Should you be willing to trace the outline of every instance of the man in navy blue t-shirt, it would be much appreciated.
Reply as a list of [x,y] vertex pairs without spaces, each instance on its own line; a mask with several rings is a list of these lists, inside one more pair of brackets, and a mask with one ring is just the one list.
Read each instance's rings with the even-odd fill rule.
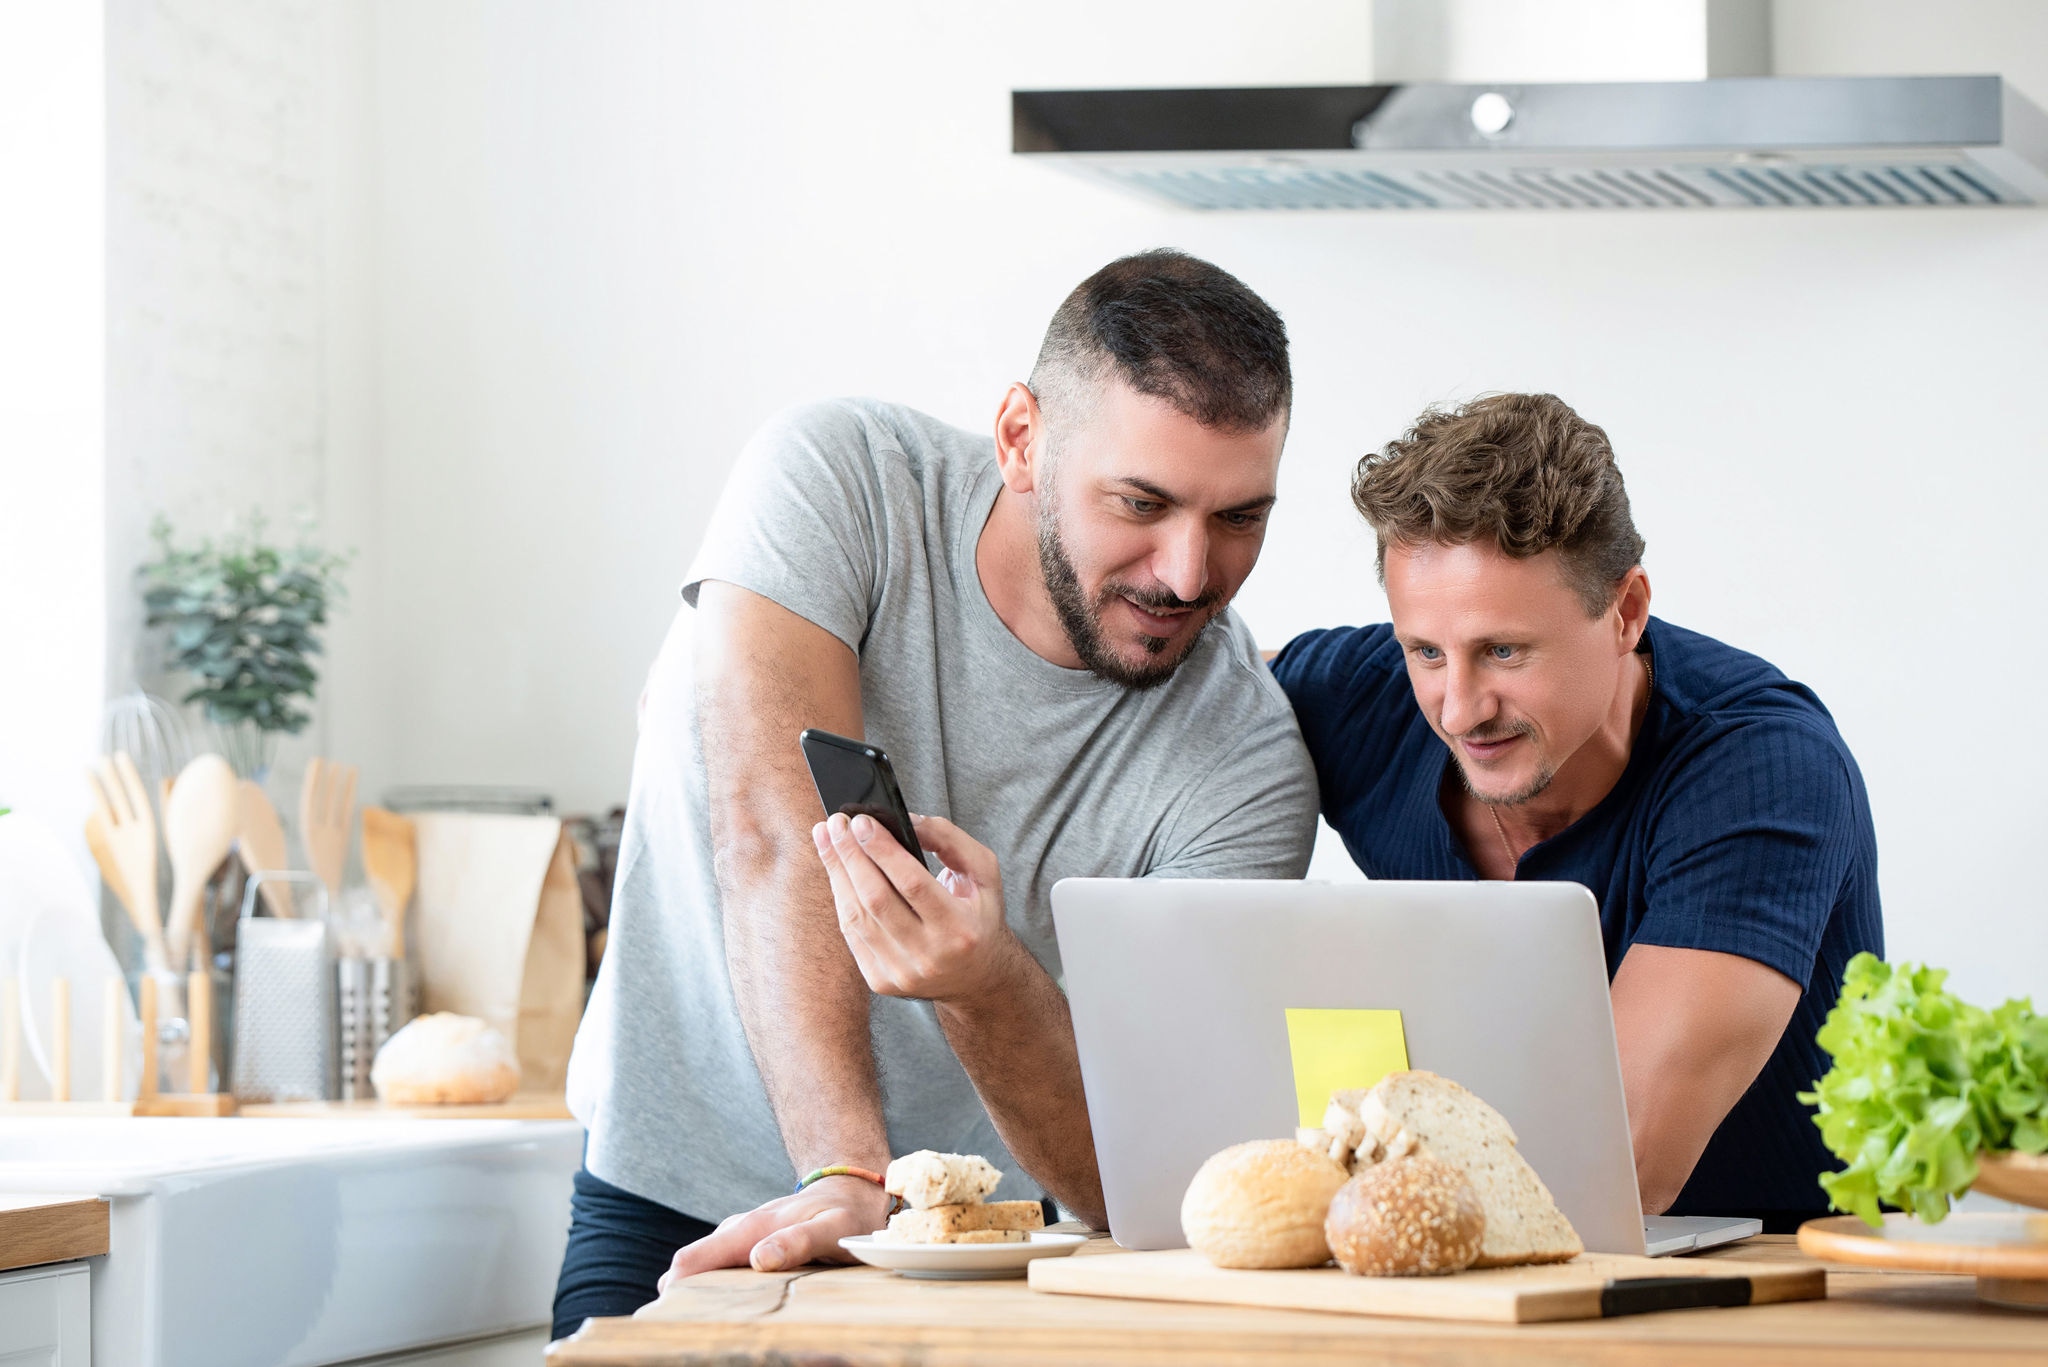
[[1273,660],[1317,767],[1323,814],[1371,878],[1570,880],[1598,898],[1641,1195],[1646,1213],[1757,1215],[1778,1230],[1826,1209],[1816,1175],[1834,1166],[1797,1094],[1828,1067],[1814,1040],[1853,953],[1882,950],[1874,829],[1860,771],[1819,698],[1757,657],[1651,617],[1642,546],[1606,435],[1552,395],[1504,394],[1425,414],[1405,436],[1359,462],[1352,497],[1376,535],[1392,624],[1307,632]]

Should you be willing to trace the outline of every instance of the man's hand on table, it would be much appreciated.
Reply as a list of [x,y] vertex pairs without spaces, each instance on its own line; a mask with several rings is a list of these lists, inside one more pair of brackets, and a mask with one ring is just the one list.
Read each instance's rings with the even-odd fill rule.
[[868,988],[880,995],[944,1002],[995,992],[1028,953],[1005,924],[999,866],[994,853],[944,818],[914,816],[917,839],[945,866],[937,878],[871,817],[835,815],[813,827],[814,842],[831,883],[840,929]]
[[834,1176],[821,1179],[802,1191],[724,1219],[713,1233],[677,1251],[657,1290],[665,1292],[674,1280],[714,1269],[747,1266],[763,1272],[789,1270],[815,1261],[849,1261],[838,1242],[843,1236],[872,1234],[886,1226],[892,1199],[879,1186],[860,1177]]

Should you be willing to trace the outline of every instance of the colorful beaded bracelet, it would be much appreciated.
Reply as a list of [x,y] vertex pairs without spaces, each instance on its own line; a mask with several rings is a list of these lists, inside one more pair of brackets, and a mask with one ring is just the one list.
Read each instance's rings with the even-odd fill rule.
[[[886,1189],[885,1177],[869,1170],[848,1165],[836,1165],[817,1169],[801,1178],[794,1189],[793,1193],[799,1193],[815,1182],[831,1176],[848,1175],[862,1178]],[[903,1202],[899,1196],[892,1199],[891,1214],[902,1208]]]

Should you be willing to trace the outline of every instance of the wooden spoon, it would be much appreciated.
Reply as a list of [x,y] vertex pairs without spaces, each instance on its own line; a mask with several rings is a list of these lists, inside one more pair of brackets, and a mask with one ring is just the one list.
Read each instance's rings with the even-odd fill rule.
[[226,760],[217,754],[203,754],[191,761],[177,777],[164,816],[164,834],[172,868],[173,889],[166,920],[167,946],[172,966],[186,966],[200,924],[202,900],[206,884],[228,855],[236,838],[239,802],[235,774]]
[[144,943],[145,957],[151,970],[162,972],[167,966],[163,929],[159,914],[157,834],[147,791],[130,755],[118,751],[108,759],[98,761],[88,773],[94,805],[93,821],[88,824],[88,842],[93,840],[92,824],[96,823],[117,874],[116,892]]
[[313,872],[321,878],[332,898],[340,894],[349,839],[353,823],[357,768],[316,757],[310,759],[303,782],[300,803],[300,837]]
[[[238,785],[238,816],[237,847],[243,866],[252,878],[257,874],[287,871],[289,867],[285,838],[279,815],[259,783],[244,779]],[[266,881],[258,885],[262,899],[273,917],[293,918],[295,910],[285,885]]]
[[395,959],[404,957],[404,917],[416,884],[416,831],[411,819],[376,807],[364,807],[361,812],[363,844],[362,854],[365,871],[383,914],[387,935],[385,955]]

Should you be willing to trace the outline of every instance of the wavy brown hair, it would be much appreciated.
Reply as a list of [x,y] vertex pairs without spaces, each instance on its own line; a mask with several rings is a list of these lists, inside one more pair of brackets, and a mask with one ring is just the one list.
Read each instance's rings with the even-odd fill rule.
[[1353,503],[1376,533],[1382,584],[1387,545],[1461,545],[1489,539],[1510,557],[1523,558],[1558,550],[1568,579],[1591,616],[1606,611],[1623,576],[1641,561],[1645,543],[1633,524],[1628,497],[1606,433],[1554,395],[1509,393],[1484,396],[1458,407],[1427,409],[1404,435],[1360,460],[1352,480]]

